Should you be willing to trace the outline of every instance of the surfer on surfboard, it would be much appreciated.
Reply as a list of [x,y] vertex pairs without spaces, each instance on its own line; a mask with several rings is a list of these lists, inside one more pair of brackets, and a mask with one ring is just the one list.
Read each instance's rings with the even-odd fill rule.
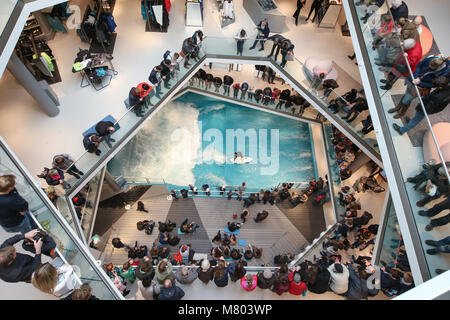
[[241,159],[241,161],[244,157],[242,153],[243,152],[234,152],[234,160],[235,162],[238,157],[242,158]]

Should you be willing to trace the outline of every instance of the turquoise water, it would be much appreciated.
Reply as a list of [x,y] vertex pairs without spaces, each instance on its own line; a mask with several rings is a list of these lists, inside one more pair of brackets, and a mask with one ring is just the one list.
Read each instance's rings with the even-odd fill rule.
[[[162,108],[138,133],[107,165],[112,175],[137,178],[143,177],[156,181],[163,179],[170,185],[180,186],[208,184],[212,187],[221,186],[239,186],[244,180],[250,189],[256,190],[273,187],[279,183],[287,181],[298,182],[306,182],[313,178],[317,178],[317,170],[315,166],[310,124],[260,111],[193,93],[187,93]],[[236,164],[229,162],[236,150],[253,159],[250,163]]]

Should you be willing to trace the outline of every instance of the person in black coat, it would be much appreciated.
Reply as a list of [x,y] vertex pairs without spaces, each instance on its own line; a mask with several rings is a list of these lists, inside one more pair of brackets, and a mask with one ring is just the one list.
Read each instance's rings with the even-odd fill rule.
[[109,121],[101,121],[96,124],[95,129],[97,132],[99,137],[111,148],[112,148],[111,142],[115,142],[117,140],[110,138],[111,134],[115,131],[114,124],[113,122]]
[[298,20],[301,9],[305,6],[306,2],[306,0],[297,0],[297,8],[293,15],[294,19],[295,17],[295,21],[296,27],[298,24]]
[[263,51],[264,49],[264,43],[267,39],[269,35],[270,31],[268,24],[268,20],[267,19],[263,19],[258,25],[255,29],[259,30],[256,38],[253,44],[249,49],[251,50],[255,48],[258,41],[260,41],[261,47],[259,51]]
[[392,2],[392,6],[390,9],[391,12],[395,22],[400,18],[404,17],[402,18],[408,19],[408,8],[405,2],[401,0],[395,0]]
[[129,106],[133,108],[133,112],[138,116],[142,117],[144,116],[142,108],[144,104],[144,99],[139,96],[141,92],[139,88],[133,87],[130,89],[129,96]]
[[276,47],[276,52],[274,58],[275,62],[276,60],[280,50],[280,48],[282,41],[286,40],[286,38],[279,34],[276,34],[271,36],[266,40],[271,40],[273,41],[273,45],[271,51],[271,52],[268,56],[268,58],[272,57],[274,54],[275,49]]
[[27,212],[28,210],[28,202],[20,196],[15,187],[15,181],[16,177],[13,175],[2,175],[0,178],[0,224],[6,232],[18,232],[25,233],[32,230],[32,220]]
[[99,156],[101,154],[101,150],[98,150],[99,143],[102,141],[100,137],[95,133],[90,133],[86,135],[85,135],[83,139],[83,144],[86,151],[90,153],[94,153]]
[[163,80],[164,86],[164,88],[169,89],[171,88],[171,85],[169,83],[170,79],[170,75],[172,71],[170,68],[171,66],[171,61],[168,59],[164,59],[166,60],[161,61],[160,65],[162,70],[161,71],[161,75]]
[[291,94],[289,89],[286,89],[282,91],[280,95],[278,104],[277,104],[275,109],[281,109],[282,105],[290,99]]
[[[34,240],[33,238],[38,234],[38,229],[27,232],[24,236],[23,234],[16,235],[4,241],[0,248],[0,279],[6,282],[31,282],[31,277],[36,268],[41,265],[41,255],[42,239]],[[16,251],[13,245],[25,239],[27,239],[34,242],[34,248],[36,253],[34,257],[24,254],[15,252]]]
[[158,295],[158,300],[181,300],[181,298],[185,295],[184,291],[173,282],[169,279],[164,280],[164,286],[161,287],[159,297]]
[[224,93],[223,92],[224,96],[226,93],[229,97],[230,93],[230,88],[234,81],[234,80],[231,76],[227,75],[225,75],[223,79]]
[[311,21],[311,22],[315,22],[314,21],[317,15],[322,2],[322,0],[314,0],[311,6],[311,8],[307,18],[305,21],[308,21],[313,11],[314,11],[314,15]]
[[288,54],[293,55],[293,50],[295,47],[291,42],[289,39],[286,39],[282,41],[280,45],[282,60],[280,66],[280,67],[284,68],[287,62],[287,58],[286,57]]
[[148,80],[152,83],[155,88],[156,92],[155,91],[155,95],[159,100],[161,97],[161,86],[160,82],[162,78],[162,67],[159,65],[153,68],[149,76]]

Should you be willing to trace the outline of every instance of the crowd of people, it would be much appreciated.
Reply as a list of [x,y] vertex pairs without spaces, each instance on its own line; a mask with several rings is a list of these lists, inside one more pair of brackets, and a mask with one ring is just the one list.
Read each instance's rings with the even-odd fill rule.
[[[213,84],[215,93],[220,93],[222,88],[222,94],[230,97],[230,88],[233,89],[233,98],[258,104],[265,106],[275,106],[275,109],[280,110],[284,107],[284,111],[297,115],[302,116],[306,109],[312,105],[292,89],[280,89],[276,87],[266,87],[263,89],[258,88],[246,82],[235,82],[233,78],[229,75],[222,76],[223,78],[215,76],[211,73],[207,73],[204,69],[199,69],[196,73],[190,80],[190,85],[194,85],[201,89],[212,90]],[[267,76],[268,83],[274,83],[275,72],[269,67],[262,66],[263,81]]]
[[[399,79],[404,80],[406,88],[399,102],[386,112],[394,114],[393,119],[403,119],[403,125],[392,123],[393,129],[402,135],[414,128],[423,121],[426,115],[439,114],[447,108],[450,102],[450,60],[442,54],[424,56],[421,40],[421,35],[423,31],[421,15],[410,20],[407,1],[393,0],[389,13],[381,15],[379,28],[375,28],[372,32],[374,39],[372,45],[377,54],[376,63],[381,69],[387,73],[386,79],[380,80],[384,84],[380,88],[384,90],[390,90]],[[423,165],[423,170],[416,175],[407,179],[407,183],[415,183],[414,189],[421,194],[422,199],[416,202],[416,206],[422,207],[434,200],[440,200],[430,208],[425,210],[418,210],[418,215],[432,218],[445,210],[450,209],[449,194],[449,183],[446,172],[449,162],[444,165],[427,163]],[[450,252],[450,237],[444,235],[440,240],[425,240],[426,251],[428,255],[433,255]],[[425,231],[429,232],[450,222],[450,213],[439,218],[431,219],[425,227]],[[406,114],[414,100],[418,102],[413,117],[407,117]],[[364,18],[366,22],[371,18],[376,18],[375,10],[368,10]],[[440,274],[445,270],[436,267],[435,272]],[[423,105],[415,99],[420,95]],[[376,6],[380,6],[385,2],[381,1]],[[362,1],[358,5],[368,5]]]
[[[39,228],[29,210],[29,204],[18,192],[16,188],[16,177],[12,175],[1,175],[0,180],[0,225],[7,233],[18,233],[3,242],[0,247],[0,277],[3,281],[12,283],[21,282],[30,283],[35,287],[43,292],[50,294],[62,299],[77,300],[97,299],[92,294],[88,284],[80,284],[74,267],[64,262],[56,250],[57,244],[50,232]],[[34,255],[21,253],[16,251],[15,245],[20,243],[22,249]],[[50,261],[43,263],[42,255],[47,256]]]

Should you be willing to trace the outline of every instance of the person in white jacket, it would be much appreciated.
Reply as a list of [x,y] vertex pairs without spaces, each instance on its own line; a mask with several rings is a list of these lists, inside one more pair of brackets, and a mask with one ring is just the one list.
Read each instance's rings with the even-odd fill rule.
[[38,267],[33,274],[31,282],[38,289],[44,292],[55,295],[56,297],[61,298],[67,297],[75,288],[80,287],[74,270],[72,266],[64,263],[60,258],[56,258],[50,263],[45,263]]
[[349,273],[348,268],[340,263],[336,262],[328,267],[328,271],[329,271],[331,277],[330,280],[330,288],[334,293],[339,294],[343,294],[347,292],[348,291]]

